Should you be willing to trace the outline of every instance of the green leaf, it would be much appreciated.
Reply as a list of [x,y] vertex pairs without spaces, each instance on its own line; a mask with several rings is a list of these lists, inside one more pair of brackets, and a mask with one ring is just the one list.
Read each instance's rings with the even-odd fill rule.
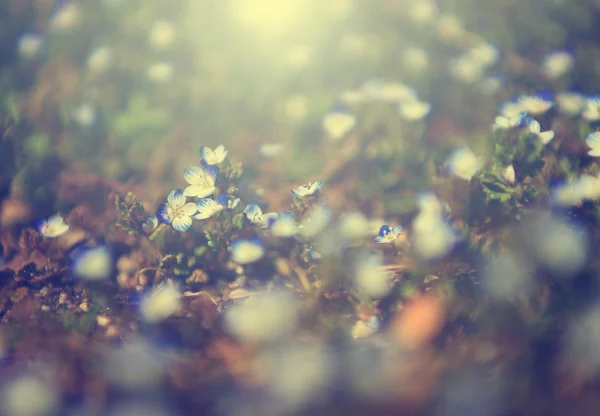
[[508,192],[508,188],[503,184],[499,182],[481,182],[485,192],[488,193],[506,193]]

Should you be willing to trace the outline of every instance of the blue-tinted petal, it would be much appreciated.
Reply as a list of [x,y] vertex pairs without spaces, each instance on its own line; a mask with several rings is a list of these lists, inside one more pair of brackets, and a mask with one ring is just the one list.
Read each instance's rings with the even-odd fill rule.
[[213,165],[214,166],[206,166],[205,169],[206,175],[212,178],[213,183],[215,183],[217,179],[219,171],[219,169],[218,167]]
[[182,206],[186,203],[186,198],[182,189],[176,189],[172,191],[168,195],[167,199],[167,203],[174,209],[176,209]]
[[159,221],[166,224],[171,224],[172,220],[171,216],[169,215],[168,204],[164,203],[166,204],[161,204],[158,208],[156,212],[156,216]]
[[393,234],[398,234],[402,231],[403,227],[400,225],[396,226],[393,230]]
[[215,198],[215,202],[220,205],[227,207],[230,199],[229,195],[225,194],[221,194]]
[[243,212],[245,213],[248,218],[251,221],[256,217],[262,216],[262,211],[260,207],[258,205],[254,204],[251,204],[247,205]]
[[378,243],[383,243],[387,242],[384,236],[378,236],[374,238],[374,241]]
[[206,183],[206,175],[205,171],[202,167],[194,166],[190,166],[185,168],[183,174],[185,181],[192,185],[198,185]]
[[176,218],[172,221],[172,225],[174,229],[181,232],[185,231],[190,228],[192,224],[192,220],[191,218],[186,216]]
[[223,206],[219,204],[215,201],[209,198],[204,198],[197,201],[196,206],[198,214],[194,217],[200,220],[209,218],[218,212],[223,209]]
[[310,188],[310,190],[313,194],[314,193],[318,191],[322,188],[323,184],[324,183],[320,180],[318,180],[312,184]]
[[232,243],[231,246],[232,260],[237,263],[242,264],[246,264],[253,263],[259,260],[264,256],[266,251],[261,241],[255,239],[253,240],[238,240]]
[[388,234],[393,231],[391,227],[388,225],[382,225],[379,230],[378,235],[380,237],[384,237]]
[[202,146],[200,149],[200,156],[203,161],[205,161],[209,158],[212,157],[213,152],[212,149],[206,146]]

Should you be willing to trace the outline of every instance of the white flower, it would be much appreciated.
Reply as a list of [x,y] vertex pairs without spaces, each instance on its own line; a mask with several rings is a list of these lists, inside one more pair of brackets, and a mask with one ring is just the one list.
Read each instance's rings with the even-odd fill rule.
[[256,240],[238,240],[234,241],[231,245],[231,252],[233,261],[239,264],[247,264],[254,263],[261,259],[265,255],[266,251],[264,246],[261,241],[254,239]]
[[298,228],[296,221],[292,215],[287,214],[283,214],[276,219],[271,226],[271,231],[275,236],[280,237],[287,238],[296,235]]
[[[378,89],[373,89],[370,94],[376,99],[388,102],[412,102],[417,100],[417,95],[414,89],[404,84],[397,82],[388,82],[374,85],[370,87],[377,85]],[[369,88],[366,84],[363,88]]]
[[24,58],[29,59],[33,58],[39,55],[40,52],[44,43],[44,38],[40,35],[32,33],[26,33],[21,36],[18,42],[18,51],[20,56]]
[[549,79],[554,80],[559,78],[572,70],[574,65],[574,59],[571,53],[562,51],[558,51],[547,55],[544,59],[542,64],[542,68],[545,74]]
[[520,116],[524,116],[526,112],[525,108],[520,100],[515,100],[513,101],[509,101],[502,104],[500,112],[501,116],[509,118]]
[[516,174],[513,165],[509,165],[503,172],[502,177],[510,184],[514,184],[516,180]]
[[410,102],[401,103],[399,107],[399,111],[402,117],[407,120],[411,121],[415,121],[423,119],[429,113],[431,108],[430,104],[419,100],[409,101]]
[[402,54],[402,58],[404,66],[408,69],[415,72],[423,71],[427,69],[429,65],[429,56],[426,50],[416,47],[409,47],[404,49]]
[[438,8],[434,1],[430,0],[423,0],[419,1],[410,2],[409,5],[410,5],[407,11],[410,19],[418,23],[425,23],[431,21],[435,17],[438,12]]
[[263,213],[261,208],[255,204],[250,204],[246,206],[243,212],[246,216],[249,222],[253,224],[257,225],[263,228],[267,228],[271,223],[277,219],[278,214],[273,212],[269,213]]
[[338,140],[342,138],[348,134],[354,127],[356,123],[356,119],[353,115],[346,112],[333,112],[328,114],[324,117],[322,121],[322,125],[329,138],[333,140]]
[[89,71],[94,74],[104,73],[110,66],[112,62],[112,51],[110,47],[104,46],[95,49],[89,57],[87,61],[87,66]]
[[229,197],[225,194],[221,194],[216,198],[214,200],[210,198],[204,198],[200,199],[196,202],[197,214],[193,217],[199,220],[207,219],[213,216],[224,209],[228,208]]
[[561,93],[558,93],[555,98],[558,105],[559,110],[564,114],[572,116],[576,116],[580,114],[584,108],[586,104],[586,98],[581,94],[574,92],[565,92]]
[[314,207],[310,213],[305,217],[300,227],[300,233],[305,239],[309,239],[314,237],[321,233],[325,228],[329,222],[332,216],[332,213],[330,209],[321,205],[317,205],[319,206]]
[[89,103],[82,103],[75,108],[74,108],[71,114],[72,117],[77,124],[82,127],[91,127],[95,123],[96,119],[96,107]]
[[536,120],[528,117],[525,121],[527,124],[529,131],[533,134],[537,136],[544,145],[550,142],[554,138],[555,134],[552,130],[542,132],[540,123]]
[[554,104],[551,98],[541,95],[524,95],[520,96],[518,100],[527,113],[533,115],[540,115],[546,113]]
[[66,2],[52,17],[50,23],[50,29],[57,31],[67,31],[75,26],[79,23],[81,15],[80,8],[75,2]]
[[172,64],[168,62],[157,62],[149,66],[147,74],[150,80],[157,83],[162,83],[170,81],[173,77],[174,69]]
[[467,51],[467,55],[472,59],[478,62],[485,67],[493,65],[497,60],[499,56],[499,52],[497,48],[493,45],[487,42],[484,42],[479,45],[474,47]]
[[226,158],[228,153],[225,149],[223,145],[218,145],[214,150],[208,147],[204,146],[201,147],[200,152],[201,159],[208,165],[217,165],[223,162]]
[[452,60],[450,64],[450,72],[455,79],[468,84],[474,83],[482,78],[484,72],[484,68],[480,62],[468,56],[462,56]]
[[585,120],[592,121],[596,121],[600,120],[600,96],[592,96],[586,100],[582,115]]
[[144,321],[152,323],[159,322],[167,318],[176,312],[181,306],[181,294],[178,289],[170,285],[163,285],[155,288],[147,295],[143,297],[140,306],[140,312]]
[[38,225],[38,230],[43,237],[50,238],[55,238],[66,233],[69,229],[69,225],[65,223],[63,218],[59,214],[51,217],[47,220],[42,220]]
[[197,209],[196,204],[192,202],[186,203],[186,197],[184,193],[180,188],[175,190],[171,191],[167,198],[167,203],[161,205],[158,209],[156,213],[157,218],[162,222],[166,224],[171,224],[176,231],[186,231],[192,224],[192,216],[196,213]]
[[283,144],[279,143],[266,143],[261,145],[260,150],[260,155],[266,158],[271,158],[275,157],[279,155],[283,152],[284,148]]
[[357,288],[371,298],[380,298],[384,296],[390,291],[393,274],[383,268],[383,259],[381,255],[371,255],[369,256],[361,256],[357,261],[355,267],[355,273],[354,277]]
[[492,126],[492,130],[508,130],[520,126],[524,119],[525,113],[521,113],[514,116],[506,117],[508,116],[500,116],[502,115],[496,117]]
[[213,194],[216,188],[216,180],[219,172],[217,166],[205,166],[204,168],[196,166],[186,167],[184,171],[184,178],[190,186],[185,188],[184,193],[187,196],[191,196],[201,198],[207,197]]
[[156,21],[153,25],[150,32],[149,38],[150,44],[154,47],[158,49],[166,48],[172,44],[175,38],[175,31],[172,24],[166,21]]
[[586,140],[586,144],[590,147],[590,152],[589,150],[588,155],[595,157],[600,157],[600,132],[595,132],[588,134],[588,135],[585,140]]
[[370,234],[369,222],[365,216],[360,212],[350,212],[342,215],[340,219],[339,228],[340,234],[345,238],[349,240],[355,240],[363,238]]
[[456,150],[451,156],[448,162],[448,165],[451,173],[460,178],[469,181],[481,167],[481,162],[471,150],[465,147]]
[[299,186],[295,189],[291,190],[292,194],[297,198],[302,198],[312,196],[316,194],[321,188],[323,184],[322,180],[318,180],[314,182],[310,182],[306,185]]
[[113,269],[113,256],[109,249],[104,246],[99,246],[97,247],[81,249],[76,255],[73,264],[73,274],[77,277],[84,280],[97,281],[108,279],[112,273]]

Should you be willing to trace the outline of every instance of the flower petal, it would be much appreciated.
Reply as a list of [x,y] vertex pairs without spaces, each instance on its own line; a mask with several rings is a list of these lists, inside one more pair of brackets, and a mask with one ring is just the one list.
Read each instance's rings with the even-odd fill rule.
[[204,170],[206,176],[209,182],[210,183],[215,184],[218,176],[219,171],[219,167],[212,165],[214,166],[206,166]]
[[247,217],[250,222],[255,223],[262,215],[262,211],[260,207],[258,205],[254,204],[250,204],[248,205],[247,205],[243,212]]
[[197,211],[197,207],[196,203],[191,202],[187,202],[184,206],[180,208],[179,213],[180,215],[189,216],[195,215]]
[[212,149],[206,146],[202,146],[200,149],[200,155],[202,160],[207,161],[208,161],[213,158],[213,153]]
[[187,196],[191,196],[200,198],[204,198],[209,196],[214,192],[215,188],[214,186],[211,187],[199,185],[191,185],[186,188],[185,187],[184,194]]
[[206,175],[205,171],[201,167],[195,166],[191,166],[185,168],[183,176],[184,176],[185,181],[192,185],[204,185],[206,182]]
[[230,199],[229,195],[225,194],[220,194],[215,198],[215,202],[218,204],[224,206],[222,207],[227,207],[229,203]]
[[195,218],[200,220],[209,218],[223,209],[223,205],[218,204],[217,202],[209,198],[204,198],[199,200],[198,200],[196,204],[196,208],[198,213]]
[[186,198],[183,191],[180,189],[176,189],[172,191],[168,194],[167,200],[167,204],[175,210],[179,208],[185,204],[186,202]]
[[172,221],[172,217],[171,213],[169,209],[169,206],[166,202],[165,204],[161,204],[158,208],[156,212],[156,216],[161,223],[170,224]]
[[260,241],[254,240],[238,240],[231,244],[232,260],[237,263],[242,264],[248,264],[253,263],[261,259],[265,254],[265,249],[263,245]]
[[191,227],[192,223],[192,219],[188,216],[182,216],[174,219],[173,218],[172,224],[173,228],[178,231],[182,232],[187,230]]

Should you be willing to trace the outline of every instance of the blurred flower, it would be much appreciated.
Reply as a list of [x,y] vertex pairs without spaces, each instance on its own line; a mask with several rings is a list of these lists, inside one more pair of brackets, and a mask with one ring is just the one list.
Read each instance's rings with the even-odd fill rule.
[[523,105],[521,101],[517,98],[506,102],[501,105],[500,111],[500,115],[507,118],[511,118],[519,116],[524,117],[526,114],[526,110]]
[[321,233],[325,228],[329,222],[332,216],[332,211],[327,207],[320,205],[318,205],[312,209],[309,214],[305,217],[300,226],[300,233],[305,239],[309,239],[314,237]]
[[243,212],[246,216],[249,222],[255,225],[257,225],[263,228],[267,228],[271,223],[277,219],[278,214],[274,212],[267,213],[263,213],[261,208],[255,204],[250,204],[246,206]]
[[481,162],[473,152],[468,148],[464,147],[458,149],[453,152],[448,162],[448,166],[451,173],[460,178],[469,181],[477,172],[481,167]]
[[360,90],[356,89],[349,89],[351,90],[346,90],[340,94],[339,100],[343,103],[347,105],[359,104],[367,100],[368,98],[364,92]]
[[150,235],[155,230],[159,223],[158,219],[155,214],[151,214],[146,217],[146,218],[142,224],[142,229],[146,234]]
[[411,121],[415,121],[423,119],[429,113],[431,108],[430,104],[422,101],[416,100],[401,103],[399,107],[399,111],[402,117],[407,120]]
[[292,215],[288,213],[284,213],[276,219],[271,225],[271,231],[275,236],[280,237],[287,238],[296,235],[298,228],[296,221]]
[[506,130],[514,128],[520,126],[525,118],[525,112],[521,112],[516,115],[512,116],[503,116],[501,115],[496,117],[493,125],[492,126],[492,130]]
[[331,112],[324,117],[322,121],[322,126],[329,137],[333,140],[338,140],[344,137],[349,131],[353,129],[356,123],[355,117],[351,114],[347,112],[338,111],[336,112]]
[[108,279],[111,275],[113,270],[113,256],[110,250],[106,246],[90,247],[83,248],[75,252],[75,257],[73,261],[73,274],[77,277],[81,279],[93,281],[104,280]]
[[585,139],[586,143],[591,150],[587,154],[594,157],[599,157],[600,155],[600,132],[591,132]]
[[480,84],[482,89],[484,93],[491,95],[496,93],[502,88],[503,84],[503,79],[498,76],[490,76],[483,79]]
[[18,45],[18,52],[20,57],[27,59],[31,59],[37,57],[41,51],[44,43],[44,39],[41,35],[33,33],[25,33],[19,38]]
[[173,77],[174,69],[172,64],[168,62],[156,62],[151,65],[148,69],[147,73],[150,80],[157,83],[162,83],[170,81]]
[[588,175],[583,175],[568,183],[560,185],[554,188],[551,193],[553,202],[560,205],[574,205],[584,200],[596,200],[600,198],[600,177],[596,177]]
[[81,15],[80,7],[74,2],[70,1],[63,4],[52,17],[49,26],[51,30],[64,32],[69,30],[73,28],[78,24],[80,20]]
[[90,55],[87,61],[87,67],[90,72],[94,74],[104,73],[110,66],[112,62],[112,49],[107,46],[102,46],[94,50]]
[[175,190],[171,191],[167,198],[167,203],[160,205],[156,213],[157,218],[163,223],[172,225],[175,230],[183,232],[190,228],[192,224],[192,216],[196,213],[197,209],[196,204],[192,202],[186,203],[186,197],[184,193],[180,188]]
[[225,149],[223,145],[220,145],[213,150],[206,146],[202,146],[200,150],[200,155],[202,160],[205,164],[210,166],[219,164],[223,162],[226,158],[228,153]]
[[468,56],[464,55],[454,59],[450,63],[450,74],[456,79],[462,82],[470,84],[479,80],[483,77],[484,68],[480,62]]
[[143,320],[147,322],[153,323],[161,321],[167,318],[176,312],[181,306],[181,293],[177,288],[171,285],[165,284],[154,288],[146,295],[142,299],[140,306],[140,312]]
[[40,221],[38,225],[38,230],[43,237],[50,238],[55,238],[65,233],[69,230],[69,226],[65,222],[61,215],[56,215],[51,217],[47,220]]
[[219,171],[217,167],[213,165],[203,167],[191,166],[184,169],[184,179],[191,186],[185,187],[184,194],[187,196],[192,196],[200,198],[204,198],[213,194],[216,188],[216,182]]
[[414,1],[409,3],[409,7],[407,11],[407,14],[410,19],[418,23],[425,23],[431,21],[435,17],[438,12],[437,4],[432,0],[422,0],[420,1]]
[[297,325],[299,304],[296,298],[288,293],[280,292],[269,292],[250,297],[246,300],[233,306],[225,312],[225,321],[228,329],[234,336],[243,341],[252,342],[262,342],[276,340],[289,334]]
[[423,209],[423,207],[413,221],[412,227],[413,231],[413,247],[416,253],[421,257],[428,260],[433,260],[438,259],[446,255],[452,248],[457,240],[456,234],[452,228],[442,215],[442,212],[436,212],[430,209]]
[[445,13],[438,18],[437,25],[437,30],[442,39],[447,40],[457,40],[464,35],[465,31],[462,23],[458,16],[449,13]]
[[513,165],[509,165],[503,172],[502,175],[505,180],[510,184],[514,184],[516,180],[515,171]]
[[413,102],[417,101],[417,95],[414,89],[404,84],[397,82],[378,82],[368,83],[362,87],[371,98],[387,102],[394,103],[399,102],[397,103]]
[[323,256],[318,252],[314,250],[310,250],[308,254],[308,259],[313,262],[317,263],[322,260]]
[[363,238],[370,234],[369,220],[360,212],[343,213],[340,219],[339,230],[341,235],[348,240],[355,240]]
[[263,243],[259,239],[247,240],[240,239],[233,242],[231,245],[232,260],[239,264],[248,264],[256,262],[265,256],[266,250]]
[[550,142],[554,138],[555,134],[552,130],[542,132],[540,123],[536,120],[527,116],[524,120],[524,122],[527,126],[529,131],[533,134],[537,136],[544,145]]
[[585,120],[592,121],[596,121],[600,120],[600,98],[599,94],[594,96],[587,97],[585,104],[582,115]]
[[306,96],[302,95],[296,95],[288,98],[285,102],[285,113],[288,118],[292,120],[300,121],[305,119],[307,115],[308,111],[308,105]]
[[545,74],[549,79],[553,80],[557,79],[561,77],[572,70],[574,66],[574,59],[572,54],[568,52],[564,51],[558,51],[547,54],[542,63],[542,68]]
[[76,123],[81,127],[85,128],[90,127],[96,122],[96,115],[97,111],[95,106],[89,103],[82,103],[76,107],[72,110],[71,115]]
[[499,54],[498,48],[490,43],[484,42],[477,46],[473,47],[466,52],[466,55],[483,66],[487,67],[492,65],[498,60]]
[[260,152],[261,156],[268,158],[270,158],[275,157],[279,155],[283,152],[284,148],[283,144],[279,143],[265,143],[260,146]]
[[297,198],[301,198],[313,196],[322,188],[323,182],[320,180],[314,182],[310,182],[306,185],[299,186],[295,189],[291,190],[292,194]]
[[156,21],[151,28],[149,38],[150,44],[154,47],[158,49],[166,48],[172,44],[175,38],[175,31],[173,26],[170,22],[164,21]]
[[228,204],[230,199],[227,194],[221,194],[214,199],[209,198],[205,198],[199,199],[196,203],[197,213],[193,218],[200,220],[207,219],[211,217],[224,209],[228,208]]
[[2,415],[11,416],[40,416],[56,414],[59,410],[59,396],[53,387],[49,385],[36,376],[30,375],[22,375],[8,380],[4,383],[1,393],[0,407]]
[[555,99],[559,109],[562,113],[571,116],[575,116],[579,115],[582,111],[586,103],[586,99],[584,95],[576,92],[565,92],[557,94]]
[[374,241],[378,243],[394,243],[400,234],[403,228],[401,225],[392,228],[392,227],[388,225],[384,225],[379,229],[378,236],[374,238]]
[[517,99],[521,105],[528,114],[536,115],[540,115],[546,113],[554,104],[552,99],[549,93],[539,93],[535,95],[522,95]]
[[408,69],[415,72],[419,72],[423,71],[427,69],[429,65],[429,56],[426,50],[416,47],[408,47],[403,50],[402,54],[402,58],[404,66]]
[[359,291],[364,293],[371,298],[380,298],[384,296],[390,291],[393,274],[384,269],[383,257],[377,253],[376,255],[361,256],[357,259],[355,267],[355,283]]

